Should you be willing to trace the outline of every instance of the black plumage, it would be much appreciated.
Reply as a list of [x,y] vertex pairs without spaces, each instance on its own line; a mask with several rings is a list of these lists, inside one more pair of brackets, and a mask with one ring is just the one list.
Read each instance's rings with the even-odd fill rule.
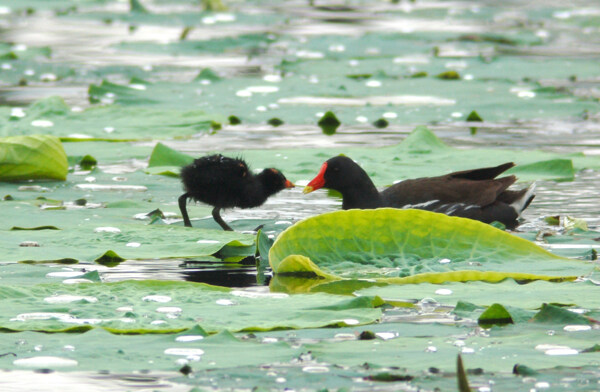
[[421,209],[478,220],[487,223],[498,221],[510,228],[516,227],[519,215],[534,199],[533,187],[516,190],[506,190],[517,180],[514,175],[499,178],[495,178],[515,164],[511,162],[492,167],[460,171],[436,177],[429,177],[406,180],[391,186],[379,192],[365,171],[353,160],[344,156],[337,156],[325,162],[317,176],[304,188],[304,194],[320,188],[332,189],[341,193],[343,198],[342,209],[367,209],[384,207]]
[[231,158],[218,154],[201,157],[197,159],[192,163],[182,168],[181,177],[185,193],[179,197],[179,205],[186,227],[192,226],[187,213],[186,206],[188,198],[214,206],[212,214],[216,222],[225,230],[233,230],[223,220],[220,215],[220,210],[224,208],[250,208],[260,206],[271,196],[286,188],[290,188],[294,186],[279,170],[272,168],[265,169],[255,176],[249,169],[245,161],[238,158]]

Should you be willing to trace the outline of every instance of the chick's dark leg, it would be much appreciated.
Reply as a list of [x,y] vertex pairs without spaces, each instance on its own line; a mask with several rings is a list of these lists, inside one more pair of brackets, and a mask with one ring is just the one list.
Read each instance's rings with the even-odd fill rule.
[[192,227],[192,225],[189,219],[189,218],[186,207],[187,199],[189,197],[189,193],[185,193],[179,197],[178,201],[180,210],[184,221],[184,225],[187,227]]
[[219,207],[215,207],[212,211],[212,215],[214,219],[224,230],[229,231],[233,231],[233,229],[221,218],[220,213],[220,209]]

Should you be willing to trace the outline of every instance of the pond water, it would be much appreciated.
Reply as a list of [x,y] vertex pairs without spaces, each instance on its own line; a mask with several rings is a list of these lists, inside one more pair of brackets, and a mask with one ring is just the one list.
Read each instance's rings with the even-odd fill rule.
[[[348,127],[334,139],[323,135],[320,128],[312,126],[284,126],[275,130],[264,127],[226,127],[217,134],[183,142],[167,142],[168,146],[195,156],[200,156],[213,151],[239,151],[245,148],[261,148],[266,145],[278,148],[290,146],[308,148],[326,145],[333,147],[352,147],[358,145],[382,146],[393,145],[403,140],[412,129],[405,127],[390,127],[384,130],[370,129],[366,131],[360,127]],[[469,136],[468,127],[462,124],[431,125],[432,130],[451,146],[467,149],[483,146],[501,149],[538,149],[546,151],[566,153],[582,152],[589,155],[600,154],[600,126],[596,123],[566,122],[561,120],[560,124],[530,122],[525,125],[486,124],[480,128],[477,135]],[[597,191],[600,187],[600,177],[595,170],[585,170],[576,174],[575,180],[566,182],[536,181],[536,200],[523,212],[521,225],[517,228],[516,232],[556,231],[556,227],[548,224],[544,218],[559,215],[585,220],[590,229],[597,230],[600,224],[600,208]],[[146,279],[151,276],[156,279],[182,279],[222,285],[230,287],[268,284],[268,279],[260,282],[250,277],[256,270],[252,265],[223,268],[213,263],[195,264],[190,268],[188,264],[171,260],[166,263],[151,261],[137,262],[133,265],[125,264],[101,271],[106,279],[111,281],[123,279]],[[341,208],[341,199],[329,197],[326,193],[316,193],[309,199],[301,192],[302,186],[274,195],[260,208],[244,210],[240,209],[226,210],[222,213],[223,218],[235,227],[235,221],[266,220],[295,222],[309,217]],[[585,127],[585,139],[573,138],[573,131]],[[310,177],[295,180],[297,185],[307,184]]]
[[[594,1],[561,2],[423,1],[373,1],[315,2],[224,1],[230,11],[199,13],[197,1],[143,1],[150,12],[131,12],[128,1],[0,1],[0,38],[7,43],[0,61],[0,104],[10,113],[11,108],[27,108],[51,96],[60,96],[74,113],[93,107],[91,85],[101,89],[99,103],[120,105],[133,110],[104,119],[65,121],[55,134],[64,138],[74,133],[137,139],[94,150],[91,143],[64,143],[74,156],[98,155],[101,178],[118,178],[151,188],[152,196],[123,194],[125,200],[155,199],[166,211],[176,211],[181,184],[169,181],[172,191],[166,191],[162,176],[133,177],[144,169],[150,152],[157,141],[194,157],[213,152],[236,155],[256,150],[265,154],[284,154],[288,149],[337,151],[393,146],[403,141],[417,125],[425,125],[450,147],[468,151],[481,149],[521,151],[539,150],[560,154],[578,153],[600,158],[600,27],[600,9]],[[356,390],[416,390],[415,383],[384,383],[367,378],[374,373],[369,366],[337,365],[348,353],[317,361],[311,357],[311,343],[317,355],[329,352],[322,345],[356,338],[363,329],[346,324],[344,328],[327,330],[328,336],[309,328],[296,331],[241,332],[236,335],[244,341],[287,342],[292,349],[301,348],[294,360],[236,367],[234,376],[218,366],[198,369],[193,377],[184,379],[177,371],[195,359],[181,358],[158,371],[121,372],[55,372],[3,371],[0,375],[0,390],[5,382],[11,391],[48,390],[135,390],[187,391],[193,386],[209,386],[214,390],[248,389],[260,382],[268,388],[312,389],[315,385]],[[97,270],[103,282],[150,280],[199,282],[267,294],[271,277],[269,270],[258,272],[253,256],[234,263],[207,258],[189,259],[177,258],[132,260],[110,267],[88,262],[76,265],[48,264],[60,272]],[[384,342],[391,333],[386,325],[405,322],[413,338],[430,339],[415,354],[434,353],[445,344],[462,350],[464,357],[486,347],[485,332],[467,317],[462,321],[450,313],[454,306],[404,293],[397,296],[411,299],[418,309],[388,308],[381,322],[370,326]],[[599,167],[577,171],[573,181],[537,180],[535,200],[523,214],[517,234],[548,232],[562,234],[565,229],[549,224],[544,218],[557,215],[583,220],[592,231],[600,229]],[[301,188],[317,173],[287,162],[297,187],[275,195],[259,208],[226,210],[221,215],[232,227],[247,230],[267,223],[266,233],[272,238],[296,221],[341,208],[341,201],[321,191],[305,196]],[[507,370],[490,381],[487,374],[471,373],[471,383],[481,390],[558,390],[562,387],[580,391],[597,382],[598,366],[591,366],[585,373],[549,372],[539,379],[515,378]],[[423,389],[454,388],[454,375],[431,366],[416,375]],[[198,110],[219,116],[224,126],[216,132],[197,129],[182,119]],[[324,111],[333,109],[343,123],[334,136],[325,135],[316,123]],[[190,209],[195,227],[215,228],[207,209]],[[473,135],[465,118],[474,109],[484,118]],[[69,200],[92,195],[58,186],[52,189]],[[12,128],[7,120],[0,136],[30,132],[32,127]],[[441,80],[434,76],[450,69],[461,73],[459,81]],[[210,67],[220,78],[194,80],[199,71]],[[91,173],[70,173],[68,185],[83,182]],[[538,340],[554,335],[554,329],[542,327],[534,331]],[[223,120],[233,113],[244,119],[242,125],[229,125]],[[443,336],[435,328],[444,324],[459,328]],[[465,340],[483,338],[479,346],[461,348]],[[17,192],[14,184],[0,186],[0,195]],[[315,153],[313,167],[318,168],[328,155]],[[379,117],[390,120],[385,129],[371,125]],[[276,128],[266,122],[275,116],[285,122]],[[114,133],[113,120],[131,133]],[[34,55],[42,47],[50,47],[51,56]],[[102,196],[90,196],[91,201],[116,201]],[[579,245],[566,241],[559,246],[576,249]],[[50,342],[65,351],[66,341]],[[433,331],[411,331],[418,324]],[[164,117],[150,117],[153,111],[163,111]],[[31,334],[16,345],[37,339]],[[12,62],[9,52],[22,56]],[[556,366],[549,359],[542,367]],[[498,339],[511,339],[501,331]],[[96,218],[93,208],[86,219]],[[445,166],[431,172],[445,173]],[[356,105],[357,97],[368,103]],[[425,71],[426,77],[412,77]]]

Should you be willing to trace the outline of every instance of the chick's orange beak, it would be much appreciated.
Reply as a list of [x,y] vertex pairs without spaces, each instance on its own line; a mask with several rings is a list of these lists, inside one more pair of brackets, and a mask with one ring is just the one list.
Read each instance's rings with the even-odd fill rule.
[[319,172],[315,178],[311,181],[309,183],[303,190],[303,193],[306,194],[318,189],[322,188],[325,184],[325,180],[324,175],[327,169],[327,162],[325,162],[322,166]]
[[294,188],[295,186],[292,182],[286,179],[285,185],[284,183],[285,188]]

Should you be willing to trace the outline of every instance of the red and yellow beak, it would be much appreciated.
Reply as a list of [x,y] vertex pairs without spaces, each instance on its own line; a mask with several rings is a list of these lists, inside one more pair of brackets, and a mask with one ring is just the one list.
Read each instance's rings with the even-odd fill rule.
[[292,182],[286,179],[285,185],[284,183],[285,188],[294,188],[295,186]]
[[319,172],[315,178],[311,181],[309,183],[303,190],[303,193],[306,194],[314,191],[315,190],[322,188],[325,184],[325,180],[324,175],[327,169],[327,162],[325,162],[322,166]]

